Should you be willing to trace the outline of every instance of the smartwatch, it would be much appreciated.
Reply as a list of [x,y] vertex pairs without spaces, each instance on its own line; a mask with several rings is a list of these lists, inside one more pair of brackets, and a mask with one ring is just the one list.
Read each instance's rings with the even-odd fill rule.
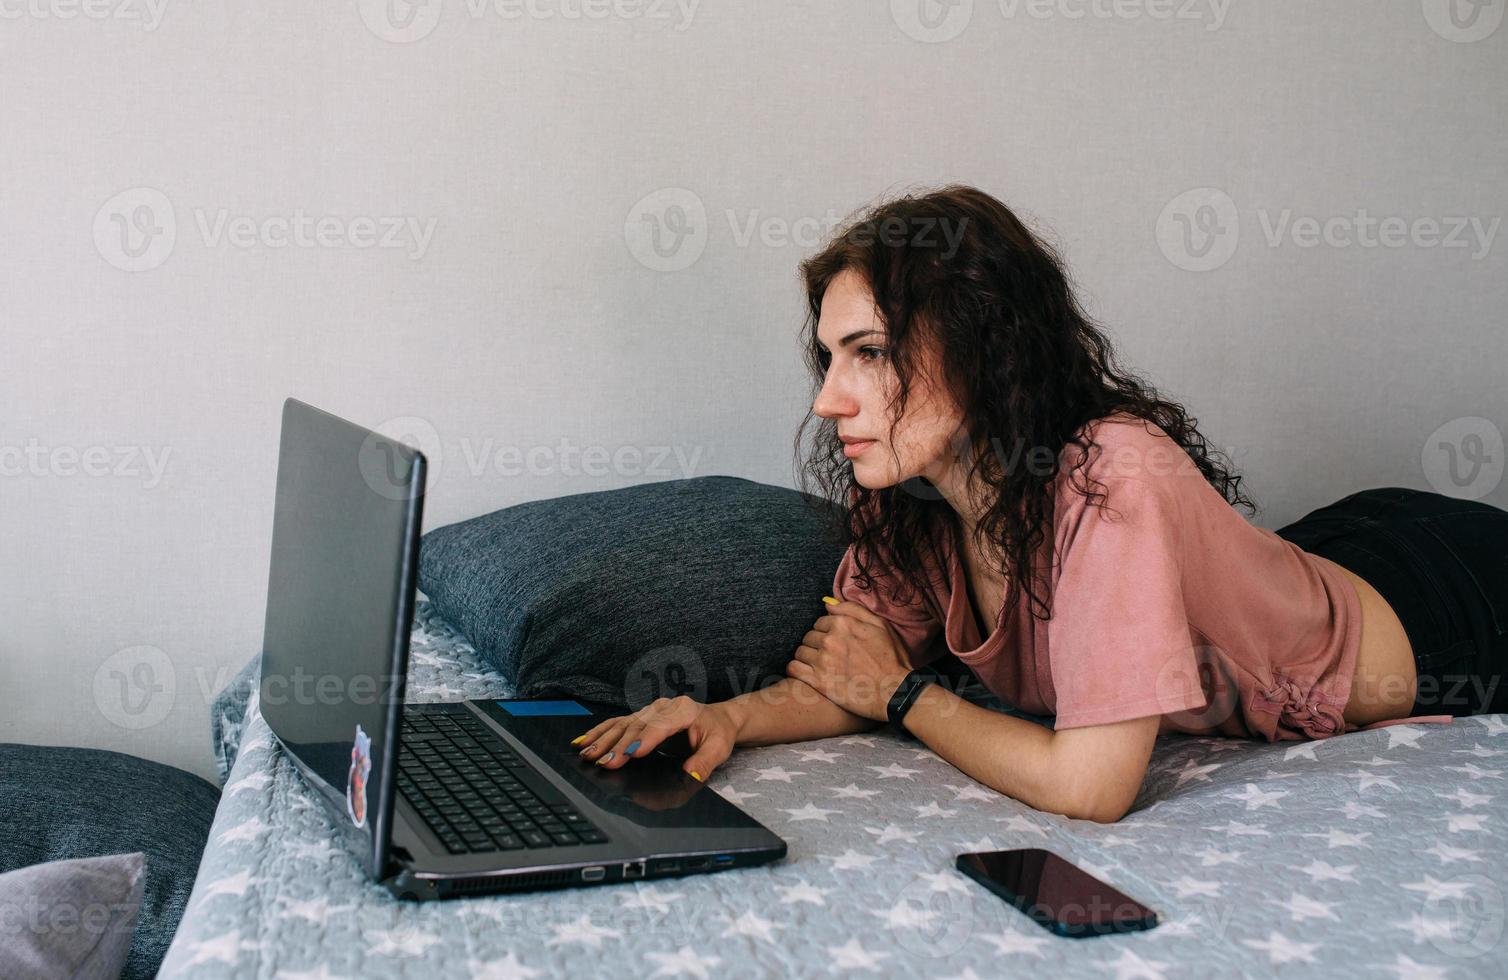
[[905,676],[892,695],[887,705],[888,724],[893,731],[909,739],[915,739],[914,735],[905,728],[903,722],[904,717],[912,707],[922,691],[928,684],[933,683],[933,679],[918,669],[913,669]]

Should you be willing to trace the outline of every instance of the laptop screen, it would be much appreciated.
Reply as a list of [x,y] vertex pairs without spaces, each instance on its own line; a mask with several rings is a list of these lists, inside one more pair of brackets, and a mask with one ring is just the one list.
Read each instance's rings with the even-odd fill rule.
[[392,805],[386,760],[398,733],[388,730],[402,699],[414,597],[425,468],[424,456],[410,447],[290,398],[283,411],[259,693],[260,711],[308,781],[324,799],[332,819],[354,842],[375,877],[385,864]]

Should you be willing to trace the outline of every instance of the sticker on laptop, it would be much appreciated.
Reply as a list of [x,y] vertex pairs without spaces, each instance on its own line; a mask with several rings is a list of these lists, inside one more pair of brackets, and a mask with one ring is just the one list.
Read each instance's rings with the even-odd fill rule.
[[367,810],[366,789],[371,766],[371,743],[370,738],[358,723],[352,749],[346,796],[348,812],[356,828],[365,828],[367,824]]

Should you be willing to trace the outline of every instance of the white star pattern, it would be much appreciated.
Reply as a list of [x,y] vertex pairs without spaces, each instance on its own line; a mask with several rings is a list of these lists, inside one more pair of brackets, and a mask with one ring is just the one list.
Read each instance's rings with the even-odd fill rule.
[[1478,743],[1474,743],[1472,749],[1460,749],[1454,750],[1454,754],[1467,754],[1483,758],[1493,757],[1508,754],[1508,749],[1494,749],[1488,748]]
[[859,870],[866,869],[875,862],[878,858],[872,855],[865,855],[847,848],[842,855],[834,857],[829,856],[823,858],[833,862],[834,870]]
[[730,923],[723,935],[742,935],[773,942],[775,939],[773,932],[782,927],[768,920],[764,919],[752,911],[746,911],[743,915]]
[[595,925],[588,916],[583,915],[574,921],[554,926],[554,936],[547,940],[547,945],[553,946],[571,943],[580,943],[596,949],[601,948],[602,940],[608,938],[621,938],[621,931],[610,927],[600,927]]
[[1488,779],[1501,779],[1502,771],[1495,769],[1485,769],[1473,763],[1469,763],[1463,766],[1445,766],[1444,769],[1469,775],[1473,780]]
[[803,762],[819,762],[830,763],[844,757],[843,753],[833,752],[819,748],[799,749],[795,752]]
[[354,910],[354,905],[331,906],[328,897],[323,895],[309,900],[297,900],[280,895],[280,902],[283,907],[282,918],[301,918],[314,923],[324,923],[328,916]]
[[880,777],[887,779],[899,778],[909,780],[914,775],[919,774],[920,770],[905,768],[896,763],[892,763],[885,766],[866,766]]
[[1389,741],[1387,749],[1391,750],[1399,746],[1409,747],[1422,750],[1418,743],[1419,739],[1425,734],[1424,730],[1412,725],[1394,725],[1381,729],[1388,734]]
[[1293,921],[1302,922],[1312,918],[1321,918],[1339,921],[1332,909],[1336,903],[1325,902],[1310,898],[1299,893],[1294,892],[1286,903],[1274,900],[1275,904],[1288,910]]
[[192,956],[188,965],[192,966],[210,962],[233,964],[245,950],[259,949],[259,944],[251,941],[243,941],[237,929],[216,938],[195,943],[191,946]]
[[986,802],[996,801],[1002,795],[990,790],[977,783],[971,783],[959,786],[951,785],[943,787],[951,790],[954,794],[955,801],[961,801],[976,800]]
[[710,976],[709,971],[723,961],[718,957],[710,955],[704,957],[696,953],[691,947],[683,945],[673,953],[650,952],[645,955],[658,965],[652,976],[672,976],[689,975],[704,979]]
[[828,950],[832,957],[834,969],[860,969],[877,970],[881,961],[890,958],[891,954],[882,952],[870,952],[862,946],[857,938],[851,938],[847,943],[839,947],[828,946]]
[[1462,808],[1470,808],[1487,804],[1492,799],[1489,795],[1476,793],[1464,787],[1458,787],[1451,793],[1436,793],[1439,798],[1456,801]]
[[1115,968],[1115,980],[1161,980],[1166,975],[1162,972],[1168,967],[1168,963],[1164,961],[1144,958],[1138,955],[1129,946],[1122,948],[1119,957],[1107,964]]
[[1446,816],[1448,832],[1480,831],[1484,830],[1483,822],[1485,818],[1485,814],[1458,814]]
[[1313,952],[1321,944],[1315,943],[1305,943],[1291,940],[1275,931],[1270,931],[1266,940],[1242,939],[1242,943],[1250,947],[1268,952],[1270,964],[1277,965],[1293,962],[1315,962]]
[[[249,790],[258,790],[273,782],[271,775],[261,771],[255,771],[240,778],[225,791],[226,796],[234,795]],[[244,746],[242,752],[246,751]]]
[[718,786],[715,791],[726,800],[736,806],[741,806],[746,800],[758,797],[762,794],[742,792],[730,786]]
[[803,807],[796,809],[780,808],[785,812],[790,815],[789,820],[793,822],[808,820],[815,820],[826,823],[830,815],[839,813],[843,811],[818,808],[809,802]]
[[1048,831],[1037,823],[1022,814],[1017,813],[1004,817],[996,817],[997,821],[1006,824],[1006,830],[1016,833],[1029,833],[1044,837],[1048,836]]
[[1221,851],[1208,846],[1194,853],[1201,858],[1201,866],[1210,867],[1228,863],[1235,864],[1240,860],[1243,852],[1229,851]]
[[1208,782],[1210,778],[1208,774],[1222,767],[1222,763],[1213,763],[1200,765],[1190,758],[1178,773],[1178,777],[1173,789],[1180,789],[1188,782]]
[[1365,791],[1373,786],[1380,785],[1396,790],[1399,788],[1392,778],[1364,770],[1358,769],[1352,771],[1351,775],[1358,777],[1358,792]]
[[887,910],[872,910],[872,914],[884,920],[890,929],[911,928],[926,925],[936,918],[937,913],[924,907],[913,906],[903,897]]
[[756,781],[775,781],[791,783],[794,777],[807,774],[800,771],[789,771],[780,766],[775,766],[768,768],[755,770],[756,776]]
[[1314,740],[1299,743],[1286,749],[1283,758],[1283,762],[1288,762],[1296,758],[1306,758],[1311,761],[1317,761],[1315,752],[1320,743]]
[[244,895],[250,886],[264,883],[264,879],[253,878],[249,871],[243,870],[234,874],[208,884],[202,893],[200,898],[201,902],[218,895],[233,895],[239,897]]
[[1356,846],[1361,847],[1370,847],[1366,842],[1366,838],[1371,836],[1373,832],[1350,832],[1336,828],[1332,828],[1326,832],[1304,833],[1302,836],[1325,839],[1331,848]]
[[1508,722],[1500,715],[1492,714],[1479,717],[1480,722],[1487,728],[1486,734],[1490,736],[1497,736],[1508,732]]
[[957,871],[924,872],[918,875],[918,881],[926,883],[928,892],[953,892],[968,893],[970,889],[968,884]]
[[816,887],[801,879],[797,884],[788,886],[780,885],[775,885],[775,890],[781,893],[781,900],[783,904],[791,904],[803,902],[821,906],[825,906],[825,897],[831,890]]
[[216,839],[221,843],[227,843],[237,841],[247,841],[254,840],[272,830],[271,825],[262,822],[259,817],[255,817],[221,833]]
[[888,824],[883,828],[865,827],[864,830],[868,833],[876,836],[875,843],[881,845],[898,840],[907,843],[914,843],[919,836],[919,832],[906,830],[893,824]]
[[957,814],[957,810],[943,808],[935,801],[931,801],[926,804],[913,806],[919,818],[938,817],[952,817]]
[[1329,880],[1355,882],[1352,872],[1356,869],[1356,865],[1333,866],[1326,862],[1317,859],[1301,870],[1310,875],[1311,879],[1316,882]]
[[836,798],[849,798],[866,799],[880,794],[881,790],[867,789],[861,788],[850,782],[846,787],[829,787]]
[[1363,816],[1378,818],[1386,818],[1387,814],[1378,808],[1367,804],[1363,804],[1352,801],[1347,801],[1342,810],[1348,820],[1354,820]]
[[1289,795],[1288,791],[1262,791],[1255,783],[1247,782],[1242,792],[1229,794],[1232,799],[1244,801],[1246,811],[1256,810],[1266,806],[1276,806],[1278,800]]
[[375,955],[385,955],[398,954],[420,956],[431,946],[441,942],[440,936],[421,932],[411,928],[399,928],[391,930],[377,931],[366,934],[364,938],[370,941],[369,952]]
[[995,951],[1003,955],[1009,955],[1021,953],[1039,957],[1043,955],[1041,948],[1051,942],[1047,936],[1030,935],[1022,932],[1012,931],[1002,935],[990,933],[979,937],[995,947]]
[[1420,963],[1415,961],[1403,953],[1399,953],[1393,963],[1379,965],[1377,969],[1391,971],[1402,980],[1443,980],[1447,975],[1447,968]]
[[1407,890],[1424,892],[1428,901],[1437,901],[1442,899],[1464,897],[1471,889],[1471,882],[1463,881],[1439,881],[1426,873],[1423,881],[1405,883],[1400,886]]
[[1194,879],[1187,876],[1181,876],[1171,882],[1179,898],[1187,898],[1191,896],[1200,895],[1212,897],[1218,897],[1220,893],[1220,882]]

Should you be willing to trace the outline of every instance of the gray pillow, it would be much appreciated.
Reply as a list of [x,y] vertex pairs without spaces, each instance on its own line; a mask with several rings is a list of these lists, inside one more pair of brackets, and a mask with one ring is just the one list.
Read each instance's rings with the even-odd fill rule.
[[195,879],[221,793],[213,785],[192,773],[115,751],[58,746],[0,744],[0,872],[56,861],[140,851],[147,855],[146,883],[135,938],[123,975],[128,980],[154,977],[176,931]]
[[120,976],[129,955],[146,879],[144,853],[134,853],[48,862],[0,874],[0,978],[63,977],[112,980]]
[[441,617],[456,627],[525,696],[565,695],[633,711],[659,696],[687,694],[700,701],[722,700],[778,680],[803,636],[827,609],[823,602],[845,549],[840,511],[813,495],[727,476],[708,476],[528,502],[428,532],[421,541],[420,584]]

